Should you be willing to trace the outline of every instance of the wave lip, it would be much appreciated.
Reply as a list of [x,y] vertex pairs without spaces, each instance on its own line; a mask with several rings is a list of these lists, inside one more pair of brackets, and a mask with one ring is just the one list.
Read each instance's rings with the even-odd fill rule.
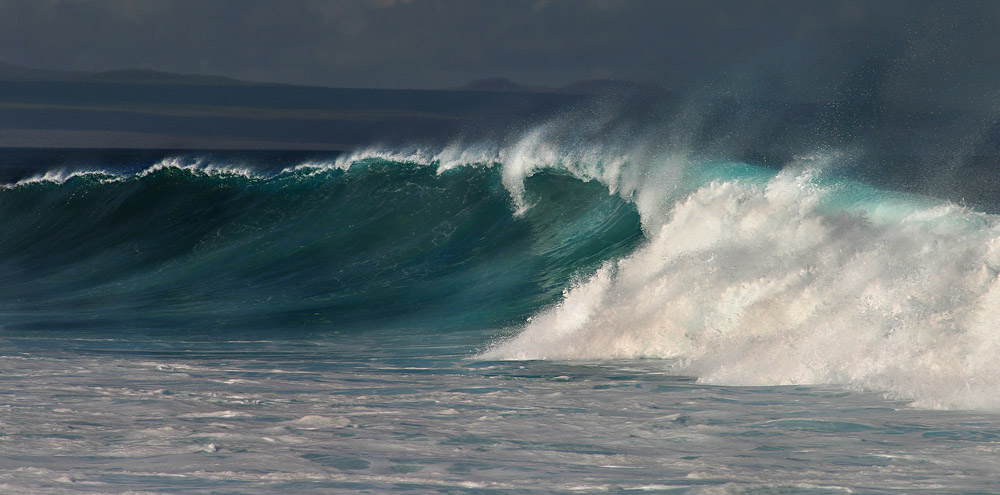
[[14,189],[22,187],[47,184],[52,185],[62,185],[71,180],[81,178],[94,180],[100,183],[106,183],[138,179],[166,171],[182,171],[194,174],[217,176],[239,176],[247,179],[266,176],[260,172],[248,167],[229,164],[215,163],[207,159],[196,157],[171,156],[164,158],[153,164],[132,173],[121,171],[113,171],[102,167],[68,170],[64,168],[45,171],[10,183],[0,184],[0,189]]
[[80,171],[52,170],[44,173],[25,178],[12,183],[4,184],[0,184],[0,189],[12,189],[34,185],[43,184],[63,184],[68,181],[77,178],[92,178],[102,182],[106,182],[116,180],[120,177],[116,175],[102,170],[84,170]]

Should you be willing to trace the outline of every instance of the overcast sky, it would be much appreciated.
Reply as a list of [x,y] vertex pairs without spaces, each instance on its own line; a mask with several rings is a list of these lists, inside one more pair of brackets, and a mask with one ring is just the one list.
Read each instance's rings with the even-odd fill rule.
[[992,96],[1000,78],[1000,2],[896,1],[608,0],[283,0],[0,0],[0,61],[49,69],[103,70],[136,67],[188,73],[207,73],[254,80],[330,86],[412,88],[454,87],[476,78],[503,76],[522,83],[555,86],[586,78],[636,79],[676,86],[724,83],[780,85],[793,94],[835,85],[872,58],[890,69],[889,91],[904,100],[932,99],[967,105]]

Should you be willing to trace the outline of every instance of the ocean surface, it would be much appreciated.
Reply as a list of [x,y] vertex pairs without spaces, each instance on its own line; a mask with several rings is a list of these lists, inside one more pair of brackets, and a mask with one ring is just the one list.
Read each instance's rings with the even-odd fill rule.
[[372,147],[348,153],[0,149],[0,494],[321,494],[338,493],[553,494],[608,493],[681,494],[1000,493],[1000,194],[981,193],[974,200],[917,189],[905,169],[870,175],[878,166],[843,150],[822,148],[767,164],[614,139],[569,139],[542,126],[514,139],[426,148]]

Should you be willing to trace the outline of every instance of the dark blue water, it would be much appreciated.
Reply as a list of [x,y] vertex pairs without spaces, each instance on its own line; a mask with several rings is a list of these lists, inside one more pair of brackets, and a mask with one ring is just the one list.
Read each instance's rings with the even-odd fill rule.
[[[288,337],[313,333],[399,326],[444,329],[494,328],[515,324],[557,299],[569,278],[633,249],[642,237],[636,209],[595,183],[582,183],[565,175],[541,174],[526,181],[527,195],[536,206],[524,215],[515,215],[510,196],[501,183],[499,167],[488,163],[439,173],[430,165],[373,159],[352,163],[348,170],[330,166],[336,157],[271,156],[172,154],[102,153],[55,151],[30,157],[45,169],[32,172],[23,156],[7,169],[23,175],[0,191],[0,217],[4,218],[4,235],[0,242],[0,319],[6,331],[130,332],[214,336],[232,334]],[[63,171],[44,180],[29,179],[50,170]]]

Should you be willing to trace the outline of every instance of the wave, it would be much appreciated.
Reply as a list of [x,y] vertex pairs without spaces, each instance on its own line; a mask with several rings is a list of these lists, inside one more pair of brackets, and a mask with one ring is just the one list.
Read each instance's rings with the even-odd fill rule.
[[851,178],[851,154],[828,151],[802,156],[778,169],[716,159],[672,143],[616,138],[590,139],[566,121],[536,128],[512,143],[457,143],[443,149],[371,149],[268,171],[180,156],[129,173],[102,168],[44,173],[0,188],[0,216],[10,219],[0,244],[0,320],[7,331],[62,329],[129,330],[222,334],[229,331],[291,334],[407,328],[418,334],[457,329],[504,330],[508,336],[488,345],[476,358],[585,360],[663,358],[671,369],[710,383],[740,385],[838,384],[881,391],[929,407],[999,407],[996,323],[1000,317],[1000,218],[943,200],[877,188]]
[[0,320],[7,331],[73,329],[185,332],[208,334],[230,331],[302,332],[381,327],[483,328],[509,325],[557,299],[566,282],[578,272],[596,269],[602,261],[630,252],[641,239],[637,213],[627,202],[609,196],[597,184],[584,184],[554,173],[529,180],[526,191],[538,207],[516,216],[496,165],[480,164],[447,171],[419,163],[372,158],[353,160],[349,165],[312,161],[271,173],[216,165],[194,158],[170,158],[139,171],[124,174],[101,170],[51,172],[9,184],[0,191],[0,216],[7,219],[0,245]]

